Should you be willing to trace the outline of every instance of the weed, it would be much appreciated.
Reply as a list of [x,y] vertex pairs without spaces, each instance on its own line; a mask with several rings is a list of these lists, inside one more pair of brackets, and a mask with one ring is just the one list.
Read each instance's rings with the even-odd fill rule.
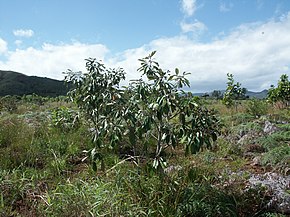
[[[270,211],[265,206],[269,199],[263,188],[248,189],[246,184],[254,171],[259,173],[265,168],[258,166],[251,167],[251,163],[248,158],[243,158],[243,152],[246,145],[256,144],[264,148],[265,153],[260,154],[261,158],[260,162],[264,167],[268,165],[280,172],[287,171],[289,163],[289,112],[285,110],[273,110],[269,106],[269,114],[257,119],[254,113],[250,114],[246,112],[248,101],[244,100],[239,108],[239,113],[233,114],[219,101],[205,101],[208,107],[217,108],[224,121],[223,135],[216,141],[212,150],[203,150],[198,154],[190,156],[184,156],[178,146],[168,154],[168,164],[178,169],[172,172],[156,174],[152,169],[152,165],[146,164],[142,157],[146,155],[140,151],[137,158],[124,160],[124,155],[120,155],[121,149],[104,149],[106,165],[111,168],[104,173],[93,171],[86,160],[82,161],[85,155],[81,150],[94,148],[89,130],[91,126],[84,120],[79,121],[77,126],[72,126],[74,116],[77,112],[73,105],[62,101],[34,97],[32,102],[27,99],[17,103],[17,112],[12,114],[3,109],[0,118],[0,216],[177,216],[248,216],[285,217]],[[269,135],[263,135],[263,124],[267,119],[275,123],[280,130]],[[123,134],[124,140],[122,147],[130,146],[129,139]],[[244,148],[238,141],[247,135]],[[147,148],[151,151],[150,140]],[[122,153],[128,154],[129,150]]]
[[270,165],[272,167],[278,169],[285,169],[289,166],[290,158],[290,146],[286,144],[272,149],[268,152],[263,155],[261,161],[264,166]]
[[255,98],[248,101],[247,110],[248,113],[255,117],[259,117],[263,115],[266,115],[268,110],[268,105],[266,101],[264,100],[263,100],[255,99]]
[[225,194],[225,193],[208,185],[191,185],[183,190],[182,195],[180,202],[178,206],[178,216],[190,216],[194,217],[195,216],[200,217],[204,216],[208,217],[213,216],[238,216],[236,200],[233,196]]
[[290,141],[290,131],[281,131],[268,135],[264,137],[261,137],[256,141],[260,144],[268,151],[272,150],[272,149],[284,144],[286,143],[284,142]]
[[52,125],[60,130],[60,131],[65,132],[75,129],[79,126],[79,117],[77,113],[73,110],[70,109],[66,107],[59,107],[61,108],[57,108],[52,111]]

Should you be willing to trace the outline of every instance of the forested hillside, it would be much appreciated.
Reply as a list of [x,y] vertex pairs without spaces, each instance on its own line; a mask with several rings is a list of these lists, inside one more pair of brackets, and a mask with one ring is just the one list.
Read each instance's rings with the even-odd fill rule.
[[44,78],[35,76],[28,76],[17,72],[9,71],[0,71],[0,96],[11,95],[19,95],[36,94],[42,96],[52,96],[65,95],[68,89],[66,85],[65,85],[63,81],[56,80],[48,78]]

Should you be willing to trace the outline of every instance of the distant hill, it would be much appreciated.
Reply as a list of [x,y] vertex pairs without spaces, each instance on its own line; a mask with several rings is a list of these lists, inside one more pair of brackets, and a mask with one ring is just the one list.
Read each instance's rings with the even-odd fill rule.
[[253,98],[262,99],[266,98],[268,93],[268,90],[264,90],[260,92],[256,92],[248,91],[247,90],[246,95],[250,97],[248,98]]
[[[62,81],[57,80],[48,78],[33,76],[28,76],[17,72],[11,71],[4,71],[0,70],[0,96],[11,95],[23,95],[36,94],[42,96],[49,96],[53,97],[61,95],[66,95],[69,89],[66,84]],[[267,97],[268,90],[264,90],[260,92],[247,91],[246,95],[250,98],[257,98],[262,99]],[[193,95],[198,96],[202,96],[206,94],[212,95],[210,91],[209,93],[193,93]],[[221,93],[224,93],[224,90],[221,90]]]
[[[248,91],[247,89],[246,96],[249,96],[250,100],[252,98],[263,99],[267,97],[268,91],[269,90],[265,90],[258,92]],[[207,96],[207,95],[211,96],[212,94],[212,92],[209,92],[205,93],[193,93],[194,96]],[[225,90],[220,90],[221,94],[224,94]]]
[[68,90],[66,84],[62,81],[46,78],[34,76],[28,76],[17,72],[11,71],[0,71],[0,96],[11,95],[23,95],[36,94],[42,96],[52,96],[52,97],[66,94]]

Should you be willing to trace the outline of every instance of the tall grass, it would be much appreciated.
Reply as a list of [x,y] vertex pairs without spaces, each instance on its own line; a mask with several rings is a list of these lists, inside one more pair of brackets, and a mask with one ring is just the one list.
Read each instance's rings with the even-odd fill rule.
[[[263,215],[268,198],[263,188],[252,189],[245,186],[252,171],[246,170],[252,162],[243,156],[243,147],[236,144],[238,139],[243,135],[254,131],[261,137],[248,141],[260,144],[266,152],[261,154],[261,166],[270,166],[280,172],[285,172],[289,163],[289,124],[283,123],[289,119],[285,110],[275,111],[274,115],[269,113],[262,117],[277,122],[280,131],[269,135],[263,135],[263,120],[247,112],[247,102],[243,101],[237,113],[233,113],[218,101],[214,103],[208,101],[207,106],[216,108],[224,123],[221,137],[215,143],[212,150],[205,150],[196,155],[186,156],[178,148],[168,156],[167,165],[179,168],[165,174],[154,172],[151,167],[140,160],[132,161],[124,161],[117,150],[106,153],[106,172],[93,171],[82,150],[93,147],[89,130],[90,126],[81,118],[77,126],[69,123],[74,120],[69,115],[75,112],[72,105],[65,102],[47,101],[37,107],[36,102],[17,103],[18,109],[14,112],[0,114],[0,216],[154,216],[246,216]],[[272,213],[265,213],[264,216],[279,216]],[[67,126],[66,130],[61,126]],[[68,118],[62,119],[63,115]]]

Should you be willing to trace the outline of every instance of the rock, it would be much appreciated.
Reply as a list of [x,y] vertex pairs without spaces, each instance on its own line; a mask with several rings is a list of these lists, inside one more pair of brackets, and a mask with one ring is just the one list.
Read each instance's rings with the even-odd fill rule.
[[251,165],[254,166],[260,166],[261,164],[261,156],[258,156],[254,157],[254,159],[252,161]]
[[273,208],[278,212],[285,214],[290,214],[290,196],[289,192],[290,186],[290,176],[283,176],[276,173],[268,172],[268,173],[256,175],[252,175],[249,180],[250,185],[253,187],[257,187],[259,186],[266,187],[267,191],[271,196],[272,197],[270,201],[267,205],[269,208]]
[[164,169],[164,172],[168,174],[173,173],[173,172],[181,170],[183,168],[179,165],[175,166],[172,165]]
[[239,139],[237,143],[241,145],[243,145],[249,141],[251,137],[250,135],[246,134],[244,135]]
[[264,130],[263,128],[264,133],[269,134],[269,135],[275,132],[279,131],[279,130],[274,124],[269,121],[265,121],[265,125]]

